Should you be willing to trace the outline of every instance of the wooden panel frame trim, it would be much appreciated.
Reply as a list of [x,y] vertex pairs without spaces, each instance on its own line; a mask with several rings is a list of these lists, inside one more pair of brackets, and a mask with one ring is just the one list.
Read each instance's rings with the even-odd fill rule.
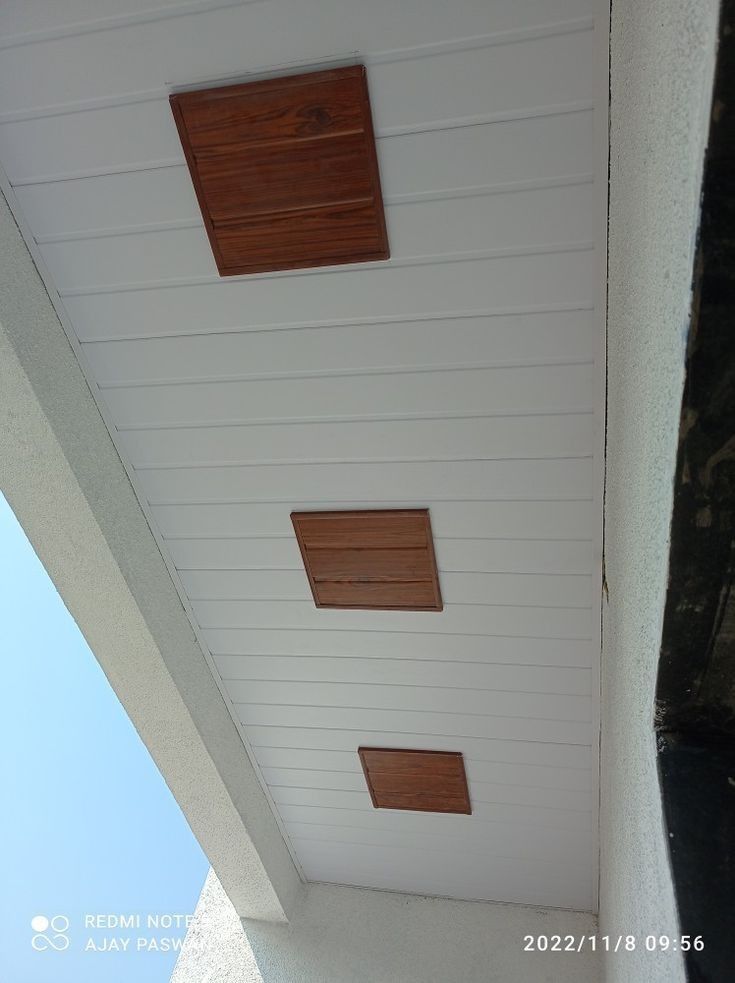
[[[291,519],[316,608],[352,610],[380,610],[442,612],[443,604],[430,519],[429,509],[378,509],[372,510],[299,511],[291,513]],[[314,573],[308,547],[300,524],[305,519],[359,519],[370,516],[390,518],[404,518],[421,519],[425,542],[419,547],[409,544],[408,549],[422,550],[426,552],[427,565],[430,576],[417,582],[431,585],[432,602],[428,604],[342,603],[324,603],[319,594],[319,581]],[[387,545],[378,541],[374,547],[356,547],[347,537],[342,546],[331,546],[330,553],[342,549],[345,553],[394,551],[402,555],[407,551],[402,543]],[[409,580],[398,577],[387,580],[377,575],[373,577],[342,578],[345,584],[370,584],[380,594],[379,588],[385,588],[391,583],[404,586]]]
[[[357,751],[374,808],[447,814],[472,815],[470,796],[462,752],[433,750],[376,747],[359,746]],[[371,754],[395,756],[397,771],[389,773],[408,778],[423,777],[437,782],[443,777],[458,784],[460,788],[460,795],[443,795],[438,791],[420,792],[408,790],[406,792],[377,790],[373,778],[380,770],[372,767],[367,759]],[[411,768],[405,758],[417,758],[417,766],[423,763],[425,767],[425,776],[417,767],[418,775],[410,775]],[[432,772],[429,765],[433,761],[437,766],[444,763],[444,776],[440,770]],[[396,796],[402,796],[407,801],[401,802]],[[453,807],[441,808],[442,803]]]

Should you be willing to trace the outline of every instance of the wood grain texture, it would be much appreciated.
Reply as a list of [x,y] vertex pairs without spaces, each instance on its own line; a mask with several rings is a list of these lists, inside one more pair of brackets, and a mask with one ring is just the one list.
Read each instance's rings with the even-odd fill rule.
[[344,550],[351,549],[364,550],[406,548],[427,549],[427,510],[376,510],[372,511],[359,511],[292,513],[292,520],[298,527],[297,532],[310,549],[333,549]]
[[336,608],[442,611],[442,602],[428,509],[292,513],[291,518],[316,606]]
[[326,549],[312,550],[310,555],[312,575],[316,581],[351,581],[358,577],[369,577],[377,581],[392,581],[398,578],[408,580],[420,580],[426,568],[426,552],[424,548],[404,549]]
[[389,251],[364,65],[171,95],[170,102],[220,276],[388,259]]
[[405,750],[359,747],[358,752],[374,808],[380,808],[429,812],[471,814],[472,810],[462,754],[457,752]]

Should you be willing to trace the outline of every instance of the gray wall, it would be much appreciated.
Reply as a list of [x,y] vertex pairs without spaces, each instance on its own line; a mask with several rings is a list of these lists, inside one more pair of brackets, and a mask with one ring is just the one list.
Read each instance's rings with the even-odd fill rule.
[[673,486],[703,150],[707,135],[718,9],[717,0],[613,0],[611,34],[611,163],[609,253],[608,384],[608,430],[605,561],[610,600],[603,611],[600,932],[638,936],[636,952],[605,958],[607,983],[628,983],[632,980],[673,983],[684,979],[681,956],[647,954],[642,942],[647,934],[677,934],[678,924],[662,819],[653,730],[653,700],[664,604]]
[[451,901],[312,883],[288,927],[248,921],[243,932],[234,910],[214,876],[210,873],[170,983],[598,983],[598,958],[588,947],[581,953],[524,952],[524,934],[572,934],[579,938],[597,931],[593,915],[512,905]]

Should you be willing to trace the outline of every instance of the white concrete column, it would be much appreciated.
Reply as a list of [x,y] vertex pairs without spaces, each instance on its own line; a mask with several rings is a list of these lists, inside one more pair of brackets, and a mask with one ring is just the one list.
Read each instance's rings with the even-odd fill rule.
[[653,726],[654,695],[665,599],[674,472],[675,468],[704,149],[707,137],[719,4],[714,0],[612,0],[607,455],[605,565],[609,599],[603,610],[601,779],[601,867],[600,922],[602,934],[637,936],[637,950],[624,959],[613,953],[604,956],[607,983],[678,983],[685,979],[681,954],[649,954],[644,944],[646,934],[677,936],[679,929],[662,815]]
[[0,486],[46,569],[167,782],[240,916],[284,922],[302,889],[301,882],[235,726],[202,653],[162,557],[65,334],[4,199],[0,200]]

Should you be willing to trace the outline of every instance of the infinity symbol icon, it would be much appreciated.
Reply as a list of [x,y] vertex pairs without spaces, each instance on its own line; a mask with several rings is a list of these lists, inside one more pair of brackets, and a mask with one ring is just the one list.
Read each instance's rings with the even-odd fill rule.
[[[50,920],[44,916],[40,915],[34,917],[31,922],[31,926],[36,933],[32,938],[31,944],[35,951],[44,951],[51,949],[58,951],[64,951],[69,947],[70,941],[66,933],[69,927],[69,919],[62,915],[55,915]],[[50,934],[45,934],[50,930]]]

